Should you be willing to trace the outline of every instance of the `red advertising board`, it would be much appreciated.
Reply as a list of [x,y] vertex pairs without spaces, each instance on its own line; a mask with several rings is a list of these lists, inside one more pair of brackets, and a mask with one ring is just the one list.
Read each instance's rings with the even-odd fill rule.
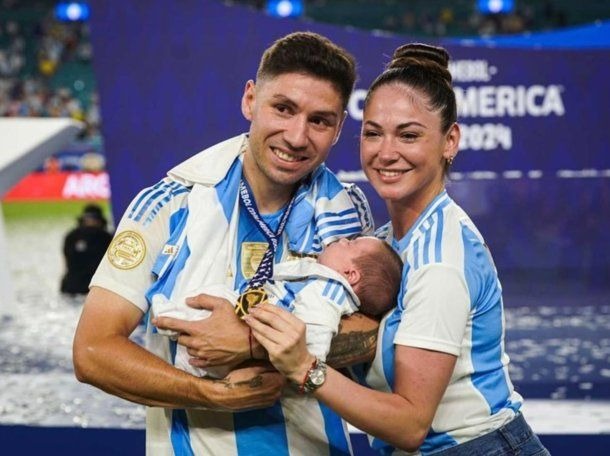
[[28,175],[13,187],[4,197],[3,201],[29,201],[44,200],[48,201],[69,200],[105,200],[110,198],[109,175],[105,172],[35,172]]

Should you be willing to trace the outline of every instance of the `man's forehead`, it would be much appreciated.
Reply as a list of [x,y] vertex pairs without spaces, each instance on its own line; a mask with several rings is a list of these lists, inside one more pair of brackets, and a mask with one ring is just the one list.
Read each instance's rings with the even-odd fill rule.
[[312,99],[311,95],[317,91],[317,99],[324,99],[329,103],[341,105],[341,93],[332,81],[306,73],[283,73],[278,75],[257,80],[256,85],[257,89],[266,91],[272,96],[284,96],[290,99],[292,93],[299,89],[307,88],[308,98]]

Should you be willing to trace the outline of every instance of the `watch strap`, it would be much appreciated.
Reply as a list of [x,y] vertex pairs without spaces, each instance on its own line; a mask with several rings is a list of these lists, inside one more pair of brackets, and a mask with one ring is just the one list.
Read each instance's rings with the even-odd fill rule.
[[327,367],[325,362],[318,358],[316,358],[306,373],[302,383],[299,387],[299,392],[303,394],[307,393],[311,393],[320,387],[324,383],[326,374],[326,369]]

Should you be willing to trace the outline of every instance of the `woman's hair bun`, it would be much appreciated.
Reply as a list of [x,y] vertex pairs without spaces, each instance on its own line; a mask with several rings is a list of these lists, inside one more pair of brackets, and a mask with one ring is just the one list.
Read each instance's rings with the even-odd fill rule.
[[404,67],[418,64],[427,66],[433,62],[439,65],[443,68],[448,69],[449,55],[445,49],[438,47],[420,43],[410,43],[397,48],[394,53],[392,59],[387,68],[402,68]]

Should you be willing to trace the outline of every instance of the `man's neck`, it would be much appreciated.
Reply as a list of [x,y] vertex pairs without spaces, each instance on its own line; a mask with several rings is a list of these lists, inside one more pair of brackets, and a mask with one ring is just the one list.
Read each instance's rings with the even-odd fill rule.
[[268,214],[276,212],[286,205],[290,200],[298,184],[288,185],[278,184],[270,181],[257,166],[257,164],[249,161],[250,157],[246,156],[244,159],[243,176],[250,188],[258,209],[261,214]]

